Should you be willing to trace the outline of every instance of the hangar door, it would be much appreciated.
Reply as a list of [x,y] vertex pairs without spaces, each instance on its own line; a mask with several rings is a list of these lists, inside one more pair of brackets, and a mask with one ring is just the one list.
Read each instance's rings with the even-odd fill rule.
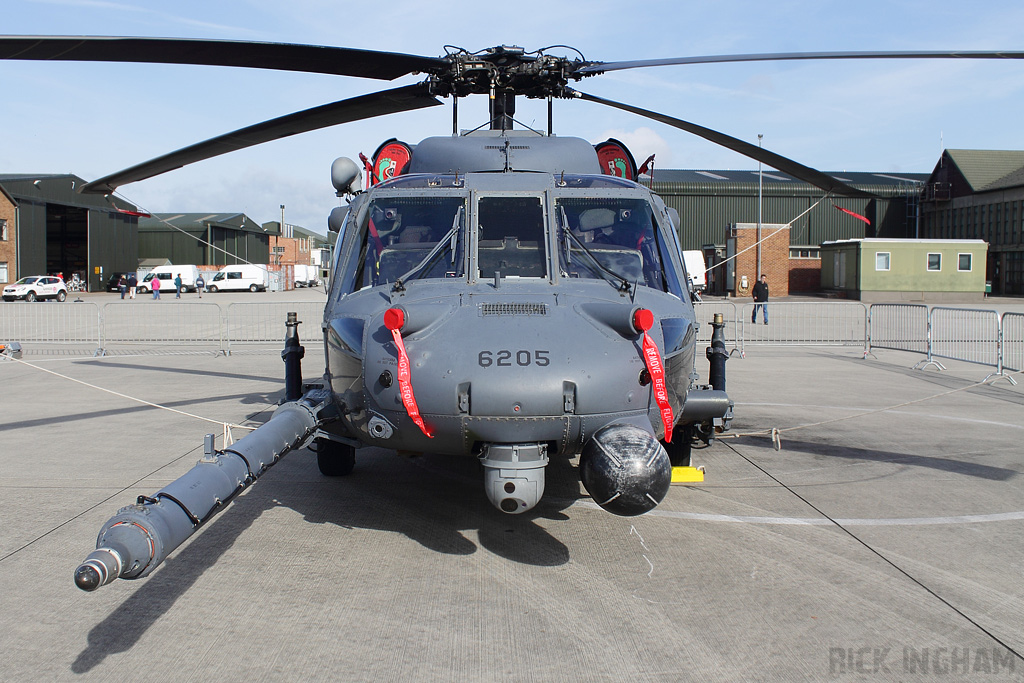
[[70,281],[73,275],[77,273],[81,279],[85,280],[88,263],[88,209],[55,204],[46,204],[46,273],[51,274],[62,274],[66,282]]

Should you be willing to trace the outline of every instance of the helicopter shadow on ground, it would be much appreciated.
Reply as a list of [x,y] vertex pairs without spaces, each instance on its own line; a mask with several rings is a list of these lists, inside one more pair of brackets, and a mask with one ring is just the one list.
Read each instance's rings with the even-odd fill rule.
[[[569,562],[569,549],[539,524],[538,520],[564,521],[570,519],[562,511],[580,497],[578,472],[566,457],[554,456],[547,467],[545,496],[534,509],[518,515],[509,515],[499,511],[489,502],[483,489],[483,468],[475,458],[429,454],[410,458],[398,457],[391,452],[366,450],[373,453],[357,459],[356,470],[348,477],[319,480],[321,495],[310,497],[307,484],[299,485],[293,500],[291,487],[279,487],[278,502],[303,514],[308,522],[399,532],[429,549],[444,554],[467,555],[477,552],[477,544],[463,533],[475,529],[477,541],[485,549],[510,561],[539,566],[556,566]],[[310,458],[305,464],[316,477],[315,462]]]
[[[807,454],[819,460],[833,459],[857,460],[874,463],[886,463],[897,465],[930,469],[949,473],[995,481],[1006,481],[1016,477],[1020,474],[1018,470],[948,457],[919,455],[888,450],[872,449],[847,445],[826,441],[813,441],[784,438],[781,443],[782,452],[791,451]],[[751,443],[757,443],[767,449],[772,448],[770,438],[757,436],[750,439]]]
[[808,441],[792,440],[788,439],[783,442],[783,449],[792,450],[823,458],[841,458],[932,469],[939,471],[995,481],[1006,481],[1020,475],[1016,470],[946,457],[916,455],[912,454]]
[[538,566],[559,566],[570,560],[569,548],[536,522],[540,519],[563,521],[570,519],[562,511],[580,496],[577,471],[566,457],[553,457],[549,466],[546,496],[534,510],[510,517],[491,506],[483,492],[481,468],[475,459],[428,455],[413,459],[400,458],[391,452],[379,451],[360,459],[352,476],[332,480],[319,475],[313,454],[305,450],[290,454],[197,533],[184,548],[172,554],[151,576],[139,580],[139,588],[88,633],[86,646],[70,666],[75,674],[89,673],[109,656],[131,650],[147,632],[234,544],[267,511],[282,505],[301,514],[308,523],[337,525],[339,532],[338,547],[344,547],[344,529],[361,528],[402,534],[434,552],[450,555],[473,555],[479,548],[464,532],[475,529],[480,547],[508,560]]

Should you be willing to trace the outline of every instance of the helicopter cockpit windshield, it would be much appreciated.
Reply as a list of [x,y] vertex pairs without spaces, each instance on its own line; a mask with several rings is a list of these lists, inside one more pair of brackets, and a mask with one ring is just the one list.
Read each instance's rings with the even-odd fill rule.
[[637,283],[681,296],[681,287],[671,268],[671,264],[664,256],[667,247],[655,221],[650,204],[641,199],[607,197],[561,197],[556,199],[556,210],[562,232],[560,237],[559,266],[564,277],[614,279],[630,284]]
[[361,228],[362,240],[358,258],[358,272],[353,284],[353,289],[395,282],[400,279],[461,277],[464,273],[463,240],[466,199],[462,196],[383,196],[371,202],[363,217]]
[[478,202],[478,268],[480,277],[485,278],[498,273],[506,277],[526,277],[543,278],[547,276],[543,204],[540,196],[482,196]]

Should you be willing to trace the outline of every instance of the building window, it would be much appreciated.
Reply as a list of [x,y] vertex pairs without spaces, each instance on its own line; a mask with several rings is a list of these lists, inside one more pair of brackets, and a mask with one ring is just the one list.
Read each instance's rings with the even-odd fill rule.
[[8,283],[8,262],[0,262],[0,283]]
[[958,253],[958,271],[963,272],[970,272],[972,269],[972,253]]
[[789,256],[793,259],[820,259],[820,249],[815,247],[791,247]]
[[875,266],[877,271],[890,271],[890,252],[876,252],[875,256],[876,262]]
[[941,253],[927,253],[927,271],[941,271]]
[[8,241],[8,232],[7,227],[8,221],[5,219],[0,219],[0,241]]

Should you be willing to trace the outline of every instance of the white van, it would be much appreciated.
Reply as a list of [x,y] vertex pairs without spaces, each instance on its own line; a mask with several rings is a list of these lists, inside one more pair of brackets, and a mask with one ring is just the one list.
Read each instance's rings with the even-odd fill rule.
[[267,290],[269,279],[269,274],[266,266],[247,264],[225,266],[208,281],[206,289],[210,292],[224,291],[247,290],[254,292]]
[[137,290],[140,294],[152,291],[151,281],[155,278],[159,278],[161,292],[175,291],[174,278],[180,275],[182,282],[182,290],[188,292],[196,291],[196,282],[199,272],[197,265],[173,265],[169,266],[161,266],[148,273],[138,285]]
[[703,254],[700,250],[685,250],[683,254],[684,265],[691,285],[691,289],[696,295],[699,301],[700,294],[706,289],[706,266]]
[[294,270],[294,283],[295,287],[316,287],[319,283],[317,276],[317,267],[312,265],[297,264],[293,266]]

